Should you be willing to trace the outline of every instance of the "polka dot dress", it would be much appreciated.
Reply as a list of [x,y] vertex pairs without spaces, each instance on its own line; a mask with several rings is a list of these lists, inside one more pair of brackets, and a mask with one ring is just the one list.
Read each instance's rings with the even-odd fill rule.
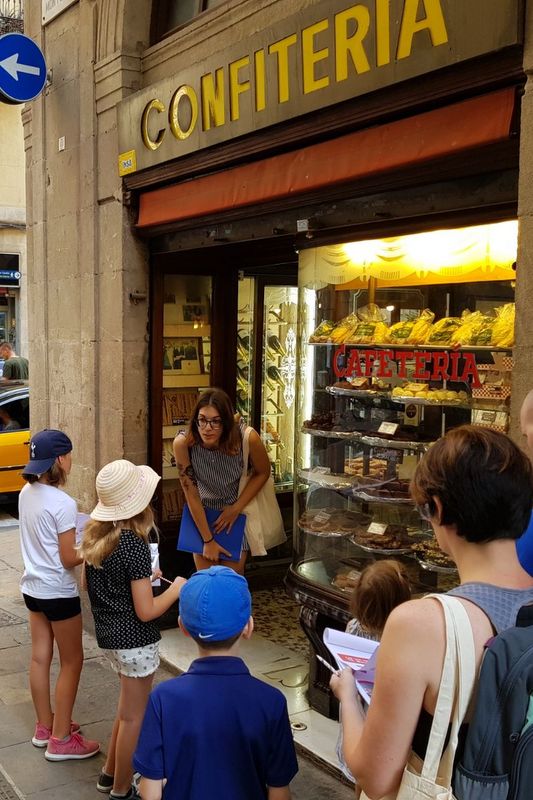
[[149,545],[131,530],[122,529],[118,545],[113,553],[104,560],[101,569],[86,564],[86,574],[87,586],[94,619],[96,636],[99,647],[103,649],[129,649],[143,647],[161,640],[160,634],[154,622],[143,622],[136,616],[131,591],[131,581],[151,577],[151,559]]

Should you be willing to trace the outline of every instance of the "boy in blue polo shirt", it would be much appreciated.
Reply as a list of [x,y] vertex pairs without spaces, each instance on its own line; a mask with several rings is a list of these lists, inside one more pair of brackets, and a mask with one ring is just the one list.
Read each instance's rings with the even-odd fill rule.
[[145,800],[290,800],[289,784],[298,769],[285,698],[279,690],[251,676],[245,664],[238,656],[239,641],[252,635],[251,599],[246,580],[231,569],[223,566],[214,566],[194,574],[181,590],[179,623],[182,630],[193,637],[198,646],[200,656],[183,675],[158,685],[151,693],[134,758],[134,767],[142,775],[141,794]]

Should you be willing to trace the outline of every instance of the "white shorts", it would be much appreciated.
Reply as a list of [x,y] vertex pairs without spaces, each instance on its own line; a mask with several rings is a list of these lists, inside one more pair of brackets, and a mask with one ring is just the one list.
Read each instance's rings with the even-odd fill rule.
[[156,642],[142,647],[127,649],[105,649],[103,651],[109,660],[112,668],[115,672],[126,677],[143,678],[153,674],[157,669],[160,663],[159,652],[159,642]]

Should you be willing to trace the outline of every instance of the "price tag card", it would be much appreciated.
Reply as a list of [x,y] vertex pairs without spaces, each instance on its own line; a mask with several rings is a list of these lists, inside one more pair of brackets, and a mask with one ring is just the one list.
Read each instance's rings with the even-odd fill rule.
[[417,456],[413,455],[406,455],[404,454],[402,463],[398,467],[398,478],[405,480],[409,480],[413,477],[418,461]]
[[314,516],[313,520],[314,522],[323,523],[327,523],[329,520],[331,516],[332,515],[324,511],[320,511]]
[[387,524],[383,523],[372,522],[369,526],[367,530],[368,534],[378,535],[384,535],[387,529]]
[[395,435],[399,427],[398,423],[386,422],[382,422],[378,429],[378,433],[388,434],[391,435]]

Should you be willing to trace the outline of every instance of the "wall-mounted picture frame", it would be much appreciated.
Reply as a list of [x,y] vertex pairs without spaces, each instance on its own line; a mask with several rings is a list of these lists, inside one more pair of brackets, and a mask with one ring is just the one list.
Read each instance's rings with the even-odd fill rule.
[[165,336],[163,346],[163,369],[165,374],[184,375],[201,374],[203,361],[201,338],[194,338],[176,337],[166,338]]
[[207,305],[200,303],[187,303],[182,306],[183,323],[198,323],[207,324],[209,321],[209,310]]

